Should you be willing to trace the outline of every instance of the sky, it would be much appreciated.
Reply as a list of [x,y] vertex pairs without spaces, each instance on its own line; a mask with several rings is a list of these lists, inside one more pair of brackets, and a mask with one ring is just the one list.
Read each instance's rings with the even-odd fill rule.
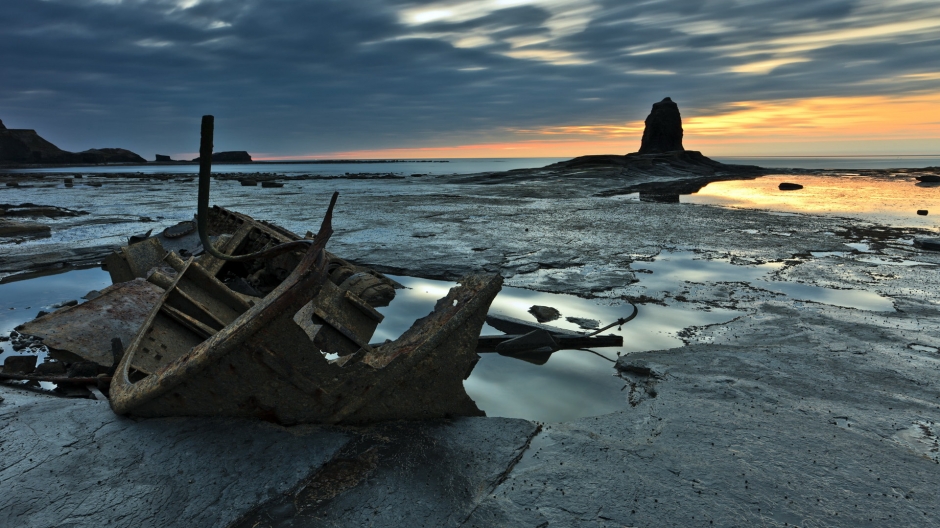
[[197,155],[200,116],[215,115],[215,150],[247,150],[257,159],[516,157],[570,157],[586,154],[623,154],[637,150],[650,106],[668,95],[678,103],[683,119],[685,148],[713,156],[892,155],[940,154],[940,3],[936,0],[465,0],[426,2],[385,0],[7,0],[0,13],[0,119],[9,128],[32,128],[61,148],[72,151],[106,147],[128,148],[151,160],[156,153],[185,158]]

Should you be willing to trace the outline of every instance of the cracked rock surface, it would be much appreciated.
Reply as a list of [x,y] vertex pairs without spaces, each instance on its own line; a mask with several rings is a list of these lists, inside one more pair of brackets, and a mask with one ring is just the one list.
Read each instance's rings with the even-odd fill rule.
[[167,418],[137,421],[115,415],[106,402],[55,398],[0,386],[0,526],[34,527],[127,526],[225,526],[249,511],[252,507],[289,491],[347,443],[349,435],[312,426],[285,428],[262,422],[240,420]]
[[[340,190],[331,252],[387,272],[449,280],[474,271],[499,271],[510,286],[587,296],[636,299],[692,310],[734,309],[743,314],[726,324],[687,328],[678,334],[687,347],[632,354],[620,362],[624,384],[618,412],[562,424],[540,424],[519,420],[482,419],[329,431],[338,438],[330,454],[315,454],[274,494],[246,470],[245,503],[235,514],[213,505],[215,518],[243,526],[848,526],[940,526],[940,386],[939,254],[914,247],[912,238],[936,234],[927,229],[884,227],[853,218],[624,200],[619,194],[654,179],[623,180],[589,173],[568,180],[542,170],[500,178],[433,177],[376,183],[317,181],[290,183],[278,194],[260,195],[233,182],[213,182],[213,201],[302,233],[319,219],[316,197]],[[30,421],[11,413],[25,396],[3,389],[3,483],[36,478],[43,484],[0,495],[0,511],[31,511],[48,494],[76,507],[91,508],[75,497],[99,492],[81,472],[52,479],[44,474],[56,467],[9,457],[8,438],[31,438],[14,452],[72,449],[86,472],[109,466],[89,441],[66,448],[75,439],[54,436],[102,427],[84,416],[99,407],[125,446],[141,440],[126,431],[147,424],[114,418],[103,404],[53,400],[33,409]],[[196,204],[179,188],[115,178],[108,181],[117,196],[138,197],[150,186],[144,203],[73,203],[49,193],[44,203],[93,211],[82,218],[53,222],[52,238],[3,246],[6,270],[94,255],[147,228],[135,215],[166,215],[165,225],[190,218]],[[681,281],[670,292],[651,286],[650,262],[671,251],[742,267],[774,262],[774,272],[758,280]],[[862,294],[883,302],[873,309],[809,301],[782,285]],[[295,434],[255,423],[249,429],[283,448]],[[182,442],[165,451],[192,461],[210,450]],[[7,189],[10,203],[40,201],[27,186]],[[226,444],[213,443],[213,457],[237,457]],[[147,509],[150,495],[134,493],[132,502]],[[194,438],[215,433],[191,424]],[[171,475],[160,475],[165,486],[180,486]],[[233,438],[245,431],[223,428]]]
[[475,515],[475,510],[505,479],[527,448],[530,440],[540,430],[537,425],[526,420],[498,418],[461,418],[448,422],[397,423],[356,430],[364,434],[308,480],[299,491],[277,502],[266,505],[238,524],[236,528],[263,527],[279,528],[298,527],[393,526],[426,527],[462,526]]
[[[704,331],[699,340],[716,339],[713,344],[629,355],[630,363],[654,362],[661,375],[655,381],[655,397],[644,394],[619,413],[546,426],[509,477],[476,511],[468,526],[931,526],[940,524],[940,503],[935,492],[940,486],[940,452],[936,434],[940,408],[937,384],[940,354],[910,349],[910,340],[937,342],[940,332],[871,323],[845,324],[855,310],[798,310],[776,303],[767,303],[762,321],[743,319],[722,326],[720,333]],[[734,332],[752,335],[754,342],[730,337]]]

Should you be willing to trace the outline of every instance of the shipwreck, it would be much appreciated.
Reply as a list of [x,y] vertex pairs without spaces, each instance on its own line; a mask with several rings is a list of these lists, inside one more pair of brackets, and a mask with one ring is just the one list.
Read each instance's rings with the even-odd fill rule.
[[[369,343],[383,315],[377,310],[394,300],[396,282],[377,271],[348,262],[325,250],[332,233],[332,214],[339,194],[333,193],[317,233],[299,234],[221,207],[209,207],[213,117],[203,117],[198,208],[194,220],[177,224],[152,237],[150,232],[135,237],[103,262],[114,284],[94,299],[38,318],[20,328],[22,333],[40,336],[49,347],[105,368],[108,372],[74,381],[99,385],[116,413],[145,417],[170,416],[222,416],[258,418],[284,424],[304,423],[357,424],[396,419],[419,419],[484,415],[462,387],[482,352],[494,352],[541,364],[558,349],[622,345],[622,336],[597,334],[633,318],[633,314],[588,335],[487,313],[503,282],[498,274],[468,274],[426,315],[394,341]],[[484,322],[506,333],[498,336],[480,336]]]

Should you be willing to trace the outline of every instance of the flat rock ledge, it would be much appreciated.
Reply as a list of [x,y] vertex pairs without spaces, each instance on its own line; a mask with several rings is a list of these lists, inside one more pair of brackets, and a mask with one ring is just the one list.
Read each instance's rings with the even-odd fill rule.
[[34,527],[295,526],[451,526],[461,525],[507,476],[538,430],[538,425],[524,420],[473,418],[338,429],[307,425],[285,427],[258,421],[194,418],[132,419],[115,415],[106,402],[57,398],[0,385],[0,490],[0,526]]

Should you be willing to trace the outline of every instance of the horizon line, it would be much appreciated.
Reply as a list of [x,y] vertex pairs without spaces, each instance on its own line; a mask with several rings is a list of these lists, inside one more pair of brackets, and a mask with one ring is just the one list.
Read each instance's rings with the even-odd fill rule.
[[[458,159],[492,159],[496,160],[503,159],[572,159],[585,156],[607,156],[611,155],[622,156],[624,154],[586,154],[579,156],[522,156],[518,157],[506,156],[501,157],[483,156],[428,158],[402,158],[379,157],[375,158],[361,157],[352,157],[348,158],[340,157],[326,157],[318,159],[304,158],[293,159],[280,157],[260,158],[252,161],[262,163],[292,163],[303,162],[308,163],[338,161],[360,161],[364,160],[377,161],[428,161]],[[742,158],[888,158],[893,157],[926,158],[940,157],[940,153],[935,154],[884,154],[850,155],[835,154],[819,155],[730,155],[716,154],[709,157]]]

